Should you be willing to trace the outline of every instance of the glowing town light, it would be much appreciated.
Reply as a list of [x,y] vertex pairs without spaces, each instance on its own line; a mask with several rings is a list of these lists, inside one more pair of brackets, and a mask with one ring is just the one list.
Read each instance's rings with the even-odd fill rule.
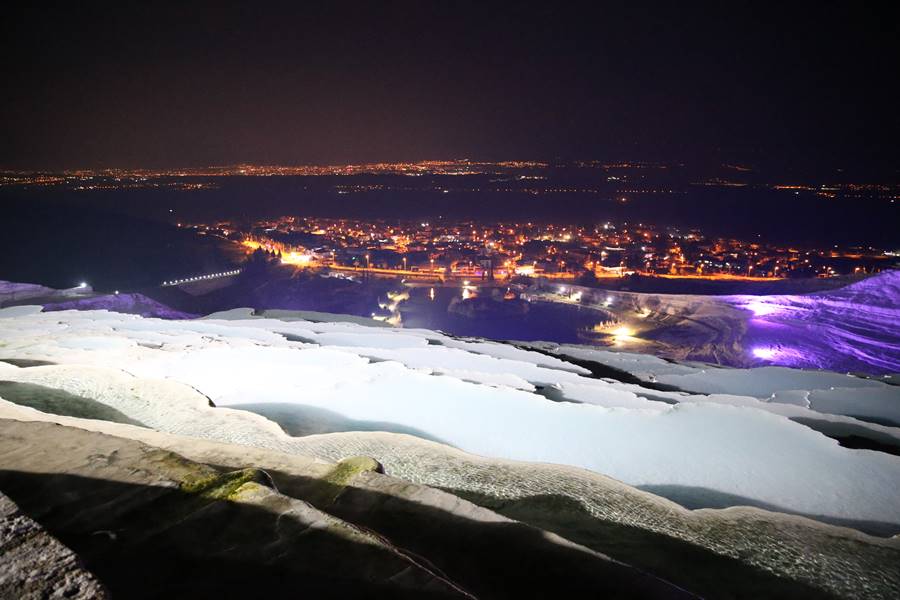
[[613,336],[617,338],[621,338],[632,337],[635,332],[630,327],[622,326],[615,329],[611,332]]
[[535,265],[524,265],[515,267],[514,272],[518,275],[524,275],[529,276],[535,273]]
[[568,289],[564,286],[560,286],[559,289],[559,293],[561,294],[565,294],[567,290]]
[[80,288],[86,288],[88,284],[86,282],[82,282],[77,286]]
[[582,292],[579,291],[572,294],[571,297],[572,300],[578,302],[581,300],[582,296]]
[[311,255],[293,251],[292,252],[284,253],[281,259],[281,263],[287,265],[307,265],[311,262],[313,257]]

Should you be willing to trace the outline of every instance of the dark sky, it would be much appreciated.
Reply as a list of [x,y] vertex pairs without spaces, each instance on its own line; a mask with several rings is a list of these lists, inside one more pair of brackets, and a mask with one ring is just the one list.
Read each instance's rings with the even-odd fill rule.
[[694,162],[738,160],[758,165],[872,168],[897,173],[900,124],[897,93],[900,49],[897,12],[885,2],[814,2],[628,3],[422,2],[247,2],[242,4],[145,2],[143,7],[70,1],[4,9],[0,43],[3,83],[0,89],[0,168],[195,166],[241,162],[293,164],[441,158],[621,158]]

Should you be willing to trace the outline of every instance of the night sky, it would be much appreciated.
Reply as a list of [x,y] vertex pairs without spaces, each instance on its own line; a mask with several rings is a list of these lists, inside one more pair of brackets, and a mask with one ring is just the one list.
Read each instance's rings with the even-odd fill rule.
[[717,164],[729,160],[775,169],[852,169],[896,179],[900,125],[896,87],[900,49],[897,14],[882,3],[843,2],[775,3],[595,3],[579,5],[546,1],[542,3],[430,2],[296,2],[283,5],[255,2],[227,8],[224,3],[145,3],[142,7],[88,2],[40,3],[4,8],[0,45],[4,81],[0,89],[0,168],[157,167],[239,163],[292,164],[411,160],[466,157],[479,159],[618,158]]

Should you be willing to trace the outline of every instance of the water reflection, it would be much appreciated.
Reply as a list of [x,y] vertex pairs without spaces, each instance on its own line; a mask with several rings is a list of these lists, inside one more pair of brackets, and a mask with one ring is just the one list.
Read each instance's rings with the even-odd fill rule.
[[400,304],[409,299],[410,295],[406,289],[399,291],[391,291],[387,292],[387,302],[379,301],[378,305],[381,313],[372,313],[373,319],[386,322],[395,326],[400,326],[402,322],[402,315],[399,309]]
[[409,298],[398,306],[403,327],[437,329],[455,335],[526,341],[552,341],[562,343],[578,343],[611,344],[614,337],[607,329],[616,322],[612,316],[574,304],[564,305],[523,301],[517,291],[509,287],[477,286],[470,284],[442,287],[413,287],[408,290]]

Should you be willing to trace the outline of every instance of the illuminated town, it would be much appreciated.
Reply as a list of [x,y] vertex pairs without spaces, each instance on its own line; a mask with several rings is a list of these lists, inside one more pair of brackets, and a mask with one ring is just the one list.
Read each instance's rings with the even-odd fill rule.
[[[276,218],[256,214],[238,220],[224,213],[210,218],[181,217],[171,208],[165,217],[178,227],[238,244],[247,252],[259,249],[278,255],[281,263],[296,267],[412,280],[504,282],[523,277],[577,282],[589,285],[631,277],[745,282],[871,275],[897,264],[898,248],[835,242],[817,234],[813,242],[776,243],[759,224],[760,233],[728,236],[699,227],[674,226],[663,216],[649,222],[635,218],[639,207],[650,207],[643,214],[658,212],[661,202],[679,202],[709,193],[742,194],[745,202],[766,202],[766,210],[799,199],[814,207],[816,203],[865,202],[883,213],[900,198],[900,185],[833,178],[827,182],[787,181],[745,165],[726,163],[701,169],[678,163],[585,160],[563,161],[484,161],[456,159],[335,165],[278,166],[250,165],[173,169],[114,169],[0,173],[0,187],[23,190],[42,188],[79,194],[140,190],[189,194],[216,193],[245,180],[251,187],[265,184],[289,185],[318,202],[325,198],[341,198],[352,206],[378,207],[387,199],[407,208],[422,193],[441,198],[458,215],[451,218],[434,213],[420,218],[397,219],[397,213],[408,209],[388,210],[385,218],[341,218],[295,213]],[[459,215],[458,203],[503,202],[511,208],[535,195],[535,202],[595,202],[611,209],[605,219],[539,217],[530,213],[530,221]]]
[[589,285],[601,281],[633,276],[667,278],[748,281],[773,281],[778,279],[872,274],[890,266],[897,260],[896,253],[872,247],[841,247],[819,248],[778,246],[756,241],[708,237],[698,230],[661,229],[644,223],[600,223],[592,227],[532,223],[490,223],[440,220],[410,222],[314,218],[286,216],[278,219],[258,221],[245,230],[231,222],[179,224],[182,228],[194,229],[199,235],[219,237],[241,245],[248,253],[258,249],[277,256],[282,264],[300,268],[362,273],[367,275],[429,280],[474,280],[506,282],[518,277],[539,277],[555,280],[570,280]]

